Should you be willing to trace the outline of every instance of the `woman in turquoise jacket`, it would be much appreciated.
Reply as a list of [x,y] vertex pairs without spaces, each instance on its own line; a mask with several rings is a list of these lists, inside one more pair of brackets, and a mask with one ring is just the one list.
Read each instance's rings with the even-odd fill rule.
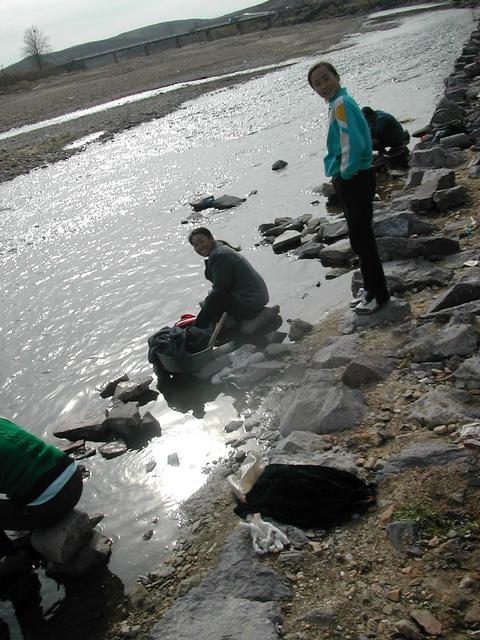
[[359,259],[364,286],[350,304],[358,314],[368,314],[376,311],[388,301],[389,294],[372,227],[373,213],[373,200],[375,193],[375,174],[371,167],[372,153],[372,142],[368,124],[359,106],[341,85],[339,75],[334,66],[324,60],[314,65],[308,73],[309,86],[329,104],[329,112],[327,138],[327,152],[324,158],[325,175],[331,177],[346,219],[351,247]]

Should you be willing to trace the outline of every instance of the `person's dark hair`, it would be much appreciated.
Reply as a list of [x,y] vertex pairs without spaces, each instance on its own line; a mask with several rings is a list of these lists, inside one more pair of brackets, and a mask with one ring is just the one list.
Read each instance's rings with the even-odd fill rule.
[[192,244],[192,240],[193,236],[198,235],[202,235],[212,240],[214,239],[213,235],[210,231],[210,230],[205,227],[199,227],[195,228],[189,233],[188,238],[189,243]]
[[330,62],[326,61],[319,61],[312,66],[309,70],[307,78],[308,78],[308,82],[312,87],[311,78],[313,74],[319,67],[323,66],[327,68],[339,81],[340,77],[336,69]]
[[371,120],[369,119],[375,120],[375,114],[374,110],[370,107],[368,106],[366,106],[362,108],[362,111],[367,120]]
[[217,243],[225,245],[238,252],[241,251],[241,247],[232,245],[228,242],[224,240],[219,239],[215,239],[213,235],[209,229],[205,227],[197,227],[190,232],[188,236],[188,240],[191,245],[193,244],[192,240],[195,235],[203,235],[211,240],[215,240]]

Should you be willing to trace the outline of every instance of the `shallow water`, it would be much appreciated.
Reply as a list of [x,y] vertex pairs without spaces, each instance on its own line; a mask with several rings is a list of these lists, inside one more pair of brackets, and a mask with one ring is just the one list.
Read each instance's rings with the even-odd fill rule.
[[[151,372],[146,357],[146,337],[185,312],[194,311],[207,290],[201,261],[185,240],[189,228],[180,223],[191,211],[187,201],[201,194],[245,196],[256,189],[238,209],[207,215],[204,221],[216,236],[241,244],[246,257],[266,276],[273,302],[280,304],[284,319],[296,316],[313,322],[349,298],[350,275],[326,282],[321,263],[274,254],[270,247],[254,247],[259,238],[257,226],[278,216],[325,213],[324,204],[311,205],[318,197],[311,189],[323,182],[322,163],[326,108],[305,83],[306,72],[314,59],[305,58],[260,78],[201,97],[168,116],[127,131],[105,144],[91,143],[83,153],[0,186],[0,259],[3,273],[1,339],[0,413],[50,440],[59,415],[107,406],[97,393],[97,386],[125,371],[131,376]],[[163,434],[143,449],[109,461],[96,456],[85,461],[91,472],[79,507],[91,512],[104,511],[103,531],[115,541],[109,569],[127,584],[159,562],[174,540],[177,526],[175,512],[179,502],[201,486],[206,477],[203,468],[226,454],[223,426],[238,416],[233,397],[214,391],[211,395],[170,399],[171,406],[161,397],[146,406],[162,424]],[[342,72],[342,80],[359,103],[392,112],[412,131],[426,124],[443,90],[442,82],[474,26],[472,11],[447,9],[396,19],[395,29],[348,37],[344,49],[337,47],[327,56]],[[283,172],[271,172],[272,163],[281,157],[290,163]],[[167,455],[177,451],[181,466],[168,467]],[[144,470],[150,459],[158,463],[152,473]],[[142,535],[154,528],[153,539],[144,542]]]

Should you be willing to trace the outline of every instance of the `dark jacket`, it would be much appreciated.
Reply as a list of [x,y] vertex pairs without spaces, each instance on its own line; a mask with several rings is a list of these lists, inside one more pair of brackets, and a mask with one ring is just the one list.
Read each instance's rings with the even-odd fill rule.
[[376,119],[371,129],[372,138],[378,140],[383,147],[391,147],[402,146],[404,143],[404,131],[400,123],[389,113],[377,110],[375,112]]
[[240,253],[225,245],[217,242],[210,253],[209,257],[205,262],[205,276],[213,285],[213,289],[232,295],[238,302],[251,308],[260,310],[270,301],[267,287],[262,277]]

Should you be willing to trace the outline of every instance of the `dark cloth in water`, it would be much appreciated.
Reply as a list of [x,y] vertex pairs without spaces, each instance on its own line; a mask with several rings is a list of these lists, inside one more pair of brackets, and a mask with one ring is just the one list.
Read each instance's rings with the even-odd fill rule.
[[310,465],[272,464],[266,467],[246,496],[246,505],[240,504],[234,511],[243,518],[247,513],[259,513],[264,517],[269,517],[280,522],[306,528],[330,528],[348,519],[352,514],[364,511],[373,500],[375,493],[375,486],[365,482],[349,472],[329,467]]
[[192,325],[184,328],[176,327],[164,327],[148,338],[148,361],[153,364],[157,364],[158,354],[166,355],[178,358],[200,352],[208,347],[208,343],[212,334],[212,329],[202,329]]

